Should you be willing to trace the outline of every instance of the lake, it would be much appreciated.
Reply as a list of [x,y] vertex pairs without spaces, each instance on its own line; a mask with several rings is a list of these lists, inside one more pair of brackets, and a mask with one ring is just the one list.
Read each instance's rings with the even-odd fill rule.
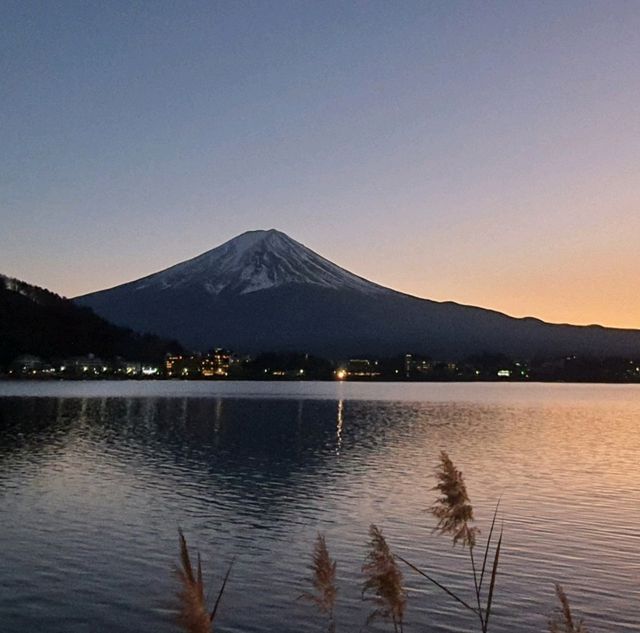
[[[471,599],[467,553],[432,531],[434,520],[427,510],[434,500],[434,470],[442,448],[464,472],[479,527],[486,537],[496,501],[501,498],[504,539],[492,631],[543,632],[555,602],[553,582],[562,582],[576,612],[585,617],[591,631],[640,631],[640,386],[509,384],[174,382],[0,382],[0,632],[5,633],[108,633],[175,632],[174,616],[179,526],[202,556],[207,587],[213,599],[231,558],[236,557],[217,622],[219,631],[298,633],[327,630],[311,605],[297,598],[310,588],[308,567],[316,533],[323,532],[338,567],[337,631],[392,630],[384,621],[363,627],[372,604],[361,601],[361,571],[371,522],[380,526],[393,549]],[[404,567],[409,595],[405,631],[476,631],[475,622],[450,599]]]

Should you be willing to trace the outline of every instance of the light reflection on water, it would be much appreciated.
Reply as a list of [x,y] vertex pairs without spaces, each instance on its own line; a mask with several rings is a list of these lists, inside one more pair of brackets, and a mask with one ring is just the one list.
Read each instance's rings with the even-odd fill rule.
[[[496,631],[542,632],[554,600],[552,582],[563,581],[576,610],[585,615],[593,631],[639,631],[640,615],[640,388],[615,386],[471,385],[230,384],[229,383],[64,383],[0,385],[0,629],[4,633],[44,630],[49,633],[175,631],[172,615],[178,525],[202,553],[211,586],[219,581],[231,557],[238,555],[220,616],[220,630],[301,632],[321,629],[308,605],[295,599],[306,587],[308,558],[317,530],[322,530],[337,561],[340,592],[337,616],[340,631],[359,631],[369,607],[360,600],[360,574],[369,523],[378,522],[396,550],[465,592],[468,566],[462,552],[430,532],[433,522],[425,511],[433,501],[433,469],[439,450],[445,448],[463,470],[485,535],[496,499],[502,496],[505,538],[494,625]],[[406,573],[410,593],[407,630],[470,631],[474,625],[453,603]],[[41,397],[25,397],[25,389]]]

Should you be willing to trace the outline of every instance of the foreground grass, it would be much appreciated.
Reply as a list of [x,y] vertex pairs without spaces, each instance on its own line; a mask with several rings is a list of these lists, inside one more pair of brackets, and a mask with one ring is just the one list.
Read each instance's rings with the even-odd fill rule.
[[[474,513],[462,472],[458,470],[446,452],[442,451],[435,474],[438,496],[429,511],[437,521],[434,531],[452,540],[454,546],[459,544],[468,552],[471,570],[469,581],[473,598],[470,603],[413,562],[394,554],[380,529],[373,523],[369,530],[368,554],[361,570],[363,575],[362,598],[372,604],[366,624],[378,619],[387,622],[394,633],[404,633],[404,614],[408,597],[401,567],[405,568],[445,593],[462,608],[474,614],[480,633],[490,632],[492,608],[495,600],[503,532],[502,526],[498,531],[499,501],[496,506],[487,538],[483,545],[479,545],[480,531],[474,524]],[[215,628],[217,612],[234,562],[228,568],[214,604],[209,608],[206,604],[200,557],[194,570],[184,534],[179,531],[180,565],[175,570],[180,586],[178,594],[179,606],[177,621],[184,633],[211,633]],[[319,533],[312,552],[311,573],[311,590],[301,594],[298,598],[308,601],[317,611],[328,633],[335,633],[337,626],[334,614],[338,592],[336,584],[337,562],[331,558],[324,536]],[[548,633],[588,633],[584,620],[574,618],[568,597],[560,584],[554,584],[558,602],[548,621]]]

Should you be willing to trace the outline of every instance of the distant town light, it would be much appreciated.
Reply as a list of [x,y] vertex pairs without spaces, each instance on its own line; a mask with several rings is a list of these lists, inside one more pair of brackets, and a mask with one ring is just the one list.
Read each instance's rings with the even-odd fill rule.
[[342,369],[340,369],[336,371],[336,378],[339,380],[343,380],[347,377],[347,373],[346,370]]

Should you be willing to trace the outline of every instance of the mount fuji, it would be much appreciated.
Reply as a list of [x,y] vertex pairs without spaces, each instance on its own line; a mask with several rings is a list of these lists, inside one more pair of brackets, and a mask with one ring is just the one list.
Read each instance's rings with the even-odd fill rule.
[[215,248],[187,261],[134,281],[76,298],[77,303],[88,306],[108,321],[140,331],[177,339],[187,347],[202,350],[212,347],[228,347],[239,352],[276,351],[305,351],[336,358],[357,355],[387,355],[411,352],[452,359],[483,352],[502,353],[515,357],[570,354],[629,355],[640,353],[640,331],[588,326],[556,325],[532,318],[514,318],[498,312],[449,302],[437,302],[400,293],[362,278],[334,264],[283,233],[273,229],[246,232]]

